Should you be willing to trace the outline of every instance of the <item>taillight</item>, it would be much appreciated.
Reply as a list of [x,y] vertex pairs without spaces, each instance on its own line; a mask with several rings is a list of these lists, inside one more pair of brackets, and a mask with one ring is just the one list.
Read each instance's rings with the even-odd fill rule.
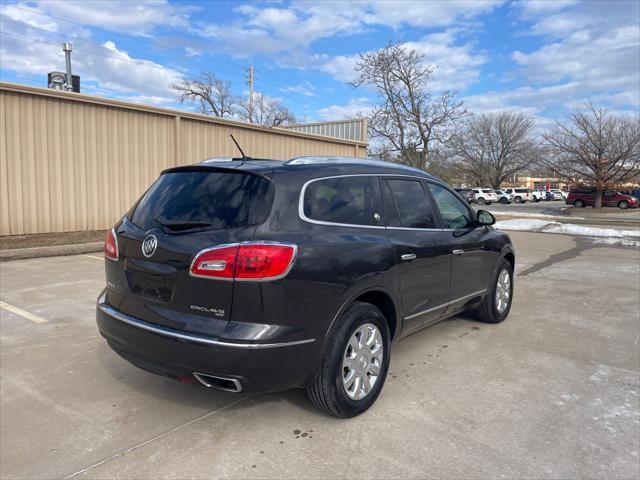
[[104,249],[104,253],[105,257],[111,260],[116,261],[118,260],[118,252],[117,237],[113,228],[107,232],[105,240]]
[[291,267],[296,253],[296,246],[287,244],[251,242],[247,243],[212,248],[201,251],[193,261],[190,270],[191,276],[245,281],[256,280],[274,280],[287,274]]

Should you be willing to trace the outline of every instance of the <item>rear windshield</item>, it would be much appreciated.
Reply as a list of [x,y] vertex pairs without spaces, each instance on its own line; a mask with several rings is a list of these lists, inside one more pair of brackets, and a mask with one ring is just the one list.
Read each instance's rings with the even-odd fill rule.
[[263,222],[269,214],[273,198],[273,188],[268,180],[252,174],[229,172],[182,171],[163,174],[144,195],[129,215],[130,220],[137,226],[144,229],[161,226],[173,231],[187,230],[194,228],[223,229],[246,226]]

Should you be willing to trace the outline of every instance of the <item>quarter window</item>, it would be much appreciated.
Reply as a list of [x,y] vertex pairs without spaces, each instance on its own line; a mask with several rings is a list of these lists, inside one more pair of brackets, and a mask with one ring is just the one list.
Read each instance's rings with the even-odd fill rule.
[[435,228],[435,224],[433,212],[424,190],[420,181],[412,180],[386,179],[385,195],[390,196],[390,201],[385,201],[386,208],[392,210],[392,212],[385,212],[389,220],[388,226],[398,226],[410,228]]
[[429,183],[429,187],[440,213],[445,228],[450,229],[458,229],[468,227],[472,222],[472,217],[469,210],[455,195],[445,188],[438,185]]
[[353,176],[322,179],[310,183],[305,190],[303,203],[305,216],[311,219],[333,223],[364,225],[379,225],[381,221],[380,199],[378,178],[369,176]]

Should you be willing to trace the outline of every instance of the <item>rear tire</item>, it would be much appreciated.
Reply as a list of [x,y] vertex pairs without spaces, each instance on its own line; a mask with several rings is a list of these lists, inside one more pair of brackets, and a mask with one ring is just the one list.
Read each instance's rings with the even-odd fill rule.
[[[378,308],[368,303],[355,302],[336,321],[329,336],[319,372],[307,390],[309,397],[316,408],[334,417],[347,418],[356,416],[366,411],[375,402],[383,387],[388,370],[390,355],[390,335],[385,317]],[[354,353],[354,364],[359,364],[357,368],[362,369],[361,359],[364,363],[368,382],[373,382],[368,392],[361,399],[355,399],[350,396],[346,382],[351,371],[345,364],[345,358]],[[376,328],[367,327],[370,332],[379,331],[382,348],[382,360],[376,360],[374,352],[375,340],[367,351],[364,343],[361,350],[354,351],[351,346],[359,330],[367,324]],[[375,379],[369,369],[378,366],[379,372]],[[356,393],[366,391],[356,388]],[[357,352],[363,352],[365,359]],[[357,385],[363,385],[362,381]]]
[[625,209],[629,208],[629,203],[625,200],[623,200],[618,203],[618,207],[621,209]]
[[477,199],[477,203],[480,205],[484,205],[485,203],[485,199],[481,197]]
[[575,200],[573,205],[577,208],[584,208],[585,206],[585,202],[581,200]]
[[502,259],[498,267],[497,272],[493,279],[491,288],[480,305],[475,311],[478,320],[488,323],[500,323],[505,320],[509,313],[512,304],[513,294],[513,268],[510,263],[506,259]]
[[514,200],[514,202],[520,204],[518,203],[522,203],[522,198],[520,197],[515,197]]

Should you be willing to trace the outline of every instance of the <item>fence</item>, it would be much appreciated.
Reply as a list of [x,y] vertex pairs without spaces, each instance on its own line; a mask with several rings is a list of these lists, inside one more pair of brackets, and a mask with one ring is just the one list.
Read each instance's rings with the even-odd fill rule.
[[247,155],[262,158],[285,159],[303,155],[365,156],[367,142],[333,138],[278,128],[269,128],[192,113],[128,103],[81,94],[56,91],[0,82],[0,235],[8,235],[103,229],[112,225],[126,211],[163,169],[173,166],[193,163],[215,156],[237,156],[238,152],[228,136],[232,132]]

